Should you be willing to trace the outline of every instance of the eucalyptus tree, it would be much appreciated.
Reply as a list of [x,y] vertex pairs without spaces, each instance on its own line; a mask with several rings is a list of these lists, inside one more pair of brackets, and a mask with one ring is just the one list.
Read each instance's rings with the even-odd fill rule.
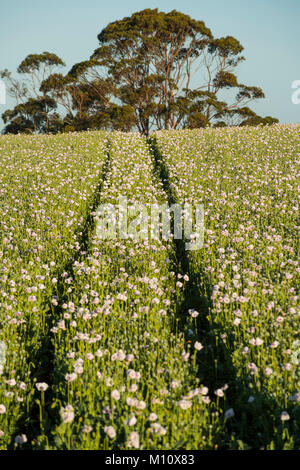
[[[147,9],[111,23],[101,31],[98,37],[100,45],[92,54],[91,59],[97,67],[101,67],[115,85],[118,99],[132,108],[138,130],[147,135],[153,127],[160,129],[175,129],[191,125],[198,126],[212,125],[230,118],[233,113],[238,116],[240,108],[245,108],[249,102],[265,96],[259,87],[243,85],[238,82],[235,70],[245,58],[241,55],[243,48],[237,39],[231,36],[215,38],[203,21],[196,20],[187,15],[174,10],[168,13],[161,12],[156,9]],[[221,92],[229,89],[235,92],[230,102],[225,102]],[[243,121],[243,113],[239,120]]]

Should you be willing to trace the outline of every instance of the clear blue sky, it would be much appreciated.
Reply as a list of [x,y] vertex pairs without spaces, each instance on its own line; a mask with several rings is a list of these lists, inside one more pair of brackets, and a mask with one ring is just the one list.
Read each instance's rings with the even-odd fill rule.
[[[58,54],[67,64],[66,72],[74,63],[87,59],[98,45],[97,34],[110,22],[146,8],[155,8],[167,12],[175,9],[189,15],[198,20],[203,20],[215,36],[231,35],[237,38],[244,47],[245,62],[240,65],[237,78],[242,83],[261,87],[267,97],[251,106],[258,114],[275,116],[283,123],[300,122],[300,105],[291,104],[291,83],[295,80],[300,80],[300,0],[150,0],[113,0],[1,0],[0,9],[0,45],[1,49],[0,60],[0,70],[6,68],[14,72],[21,61],[30,53],[37,53],[48,51]],[[4,112],[5,106],[0,104],[0,113]],[[13,103],[9,100],[6,107],[11,107]]]

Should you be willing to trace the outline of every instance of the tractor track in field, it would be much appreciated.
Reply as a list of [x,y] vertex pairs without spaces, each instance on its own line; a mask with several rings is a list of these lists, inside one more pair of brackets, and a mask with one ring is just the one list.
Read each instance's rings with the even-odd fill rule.
[[[198,340],[200,340],[204,347],[198,360],[198,380],[209,388],[209,396],[212,402],[217,404],[224,414],[226,410],[232,407],[235,413],[240,417],[240,421],[224,419],[222,437],[218,446],[219,451],[231,449],[234,442],[230,441],[230,436],[234,438],[236,449],[249,450],[256,450],[263,449],[267,442],[272,444],[272,431],[274,424],[271,418],[267,430],[260,418],[254,415],[251,409],[243,404],[241,397],[247,400],[250,394],[255,396],[263,411],[268,410],[271,416],[275,409],[280,409],[279,404],[263,390],[253,387],[249,389],[247,382],[238,376],[238,372],[233,365],[232,358],[234,351],[234,346],[230,337],[227,338],[227,346],[222,339],[222,327],[209,315],[212,308],[211,292],[213,287],[202,270],[194,270],[186,250],[184,239],[174,240],[175,256],[173,263],[173,270],[178,274],[188,274],[189,280],[184,290],[182,303],[178,306],[176,323],[173,328],[184,333],[186,345],[190,339],[186,332],[186,320],[188,309],[193,308],[200,313],[197,319]],[[162,181],[164,190],[167,195],[169,205],[180,203],[171,187],[168,169],[161,154],[155,137],[149,137],[147,142],[153,158],[156,176]],[[226,401],[217,397],[215,391],[222,388],[225,384],[229,389],[225,391]]]
[[[177,320],[179,328],[184,331],[185,327],[187,310],[192,308],[200,312],[198,323],[199,331],[201,331],[203,336],[208,333],[209,325],[206,319],[209,312],[210,302],[207,293],[211,290],[211,286],[205,284],[205,286],[199,284],[199,278],[201,273],[195,273],[192,268],[190,260],[185,245],[185,241],[183,237],[182,239],[173,239],[175,255],[173,262],[173,270],[178,274],[187,274],[189,277],[189,281],[186,286],[183,296],[183,301],[179,308],[179,312]],[[162,181],[164,190],[167,195],[169,206],[180,203],[171,187],[168,169],[160,152],[155,138],[149,138],[148,143],[153,158],[156,175]]]
[[[99,179],[99,183],[90,206],[83,223],[77,231],[78,241],[80,247],[72,258],[67,261],[59,271],[56,276],[57,280],[56,289],[48,298],[49,309],[45,321],[45,330],[43,335],[40,339],[40,346],[36,352],[28,351],[28,362],[35,365],[31,375],[32,382],[45,382],[49,387],[45,394],[45,406],[43,412],[44,429],[42,430],[40,426],[40,413],[37,401],[41,399],[41,393],[35,387],[34,395],[30,401],[29,409],[24,411],[16,426],[16,431],[12,437],[9,449],[14,449],[14,439],[17,434],[25,434],[27,437],[27,443],[23,445],[23,449],[37,449],[51,443],[51,432],[59,422],[56,410],[53,410],[51,406],[58,397],[53,394],[52,385],[54,383],[53,376],[55,372],[55,353],[51,337],[52,337],[51,330],[54,325],[57,318],[61,318],[61,305],[64,299],[64,279],[62,275],[65,271],[72,275],[73,271],[73,266],[81,254],[88,249],[89,232],[94,228],[94,220],[92,214],[97,208],[100,202],[103,185],[106,180],[111,163],[110,150],[111,144],[108,138],[106,146],[106,156]],[[38,441],[41,433],[45,434],[50,441],[41,445]],[[50,301],[53,297],[59,297],[59,304],[56,306],[49,305]],[[30,336],[30,331],[26,334]]]
[[[189,309],[195,309],[200,313],[197,319],[197,329],[198,333],[197,340],[200,340],[204,347],[198,360],[198,378],[202,384],[208,387],[210,399],[215,402],[216,400],[215,390],[232,380],[233,372],[231,359],[223,346],[223,343],[218,340],[219,332],[213,329],[208,318],[211,305],[210,295],[212,288],[203,272],[195,272],[190,261],[185,245],[185,239],[173,239],[175,254],[172,267],[176,274],[189,275],[189,281],[186,285],[183,295],[183,300],[177,309],[177,317],[173,328],[184,333],[186,346],[189,344],[191,339],[187,332],[187,313]],[[155,136],[147,140],[148,145],[153,158],[155,171],[158,178],[162,181],[164,190],[167,195],[169,206],[180,203],[171,187],[168,169],[161,154]]]

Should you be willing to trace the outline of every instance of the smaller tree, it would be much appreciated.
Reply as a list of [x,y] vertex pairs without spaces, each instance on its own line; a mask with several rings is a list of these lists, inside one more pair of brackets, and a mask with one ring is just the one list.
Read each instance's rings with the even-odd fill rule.
[[48,76],[52,74],[55,67],[64,66],[64,62],[55,54],[49,52],[45,52],[41,54],[30,54],[22,61],[17,70],[19,74],[24,75],[24,79],[19,81],[13,77],[11,73],[7,70],[0,72],[0,77],[7,82],[7,87],[8,95],[15,99],[17,104],[13,110],[8,110],[2,115],[5,125],[4,133],[34,132],[32,133],[53,132],[57,132],[60,128],[61,124],[61,120],[56,111],[57,105],[56,101],[40,89],[42,83]]
[[54,133],[58,131],[60,127],[59,124],[60,119],[58,113],[50,113],[57,108],[56,102],[52,98],[45,96],[46,97],[35,98],[31,98],[26,102],[18,105],[12,110],[7,110],[2,116],[5,124],[7,124],[5,129],[7,133],[12,133],[16,134],[21,132],[28,133]]

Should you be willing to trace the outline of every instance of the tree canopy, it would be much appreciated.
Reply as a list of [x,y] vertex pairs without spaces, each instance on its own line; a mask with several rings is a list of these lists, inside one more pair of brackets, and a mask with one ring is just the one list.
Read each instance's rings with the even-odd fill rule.
[[214,126],[270,124],[279,120],[269,116],[265,118],[259,116],[247,106],[251,102],[265,97],[261,88],[239,83],[236,73],[237,66],[244,60],[242,45],[232,35],[216,39],[203,21],[194,20],[189,16],[174,10],[168,13],[162,12],[157,9],[147,9],[111,23],[98,34],[99,45],[88,60],[75,64],[66,75],[59,73],[54,69],[64,66],[64,62],[53,53],[29,54],[17,68],[18,73],[26,76],[26,81],[17,81],[6,69],[0,75],[9,82],[9,92],[17,101],[16,108],[4,112],[5,132],[50,132],[91,129],[102,129],[137,130],[146,135],[154,129],[172,129]]

